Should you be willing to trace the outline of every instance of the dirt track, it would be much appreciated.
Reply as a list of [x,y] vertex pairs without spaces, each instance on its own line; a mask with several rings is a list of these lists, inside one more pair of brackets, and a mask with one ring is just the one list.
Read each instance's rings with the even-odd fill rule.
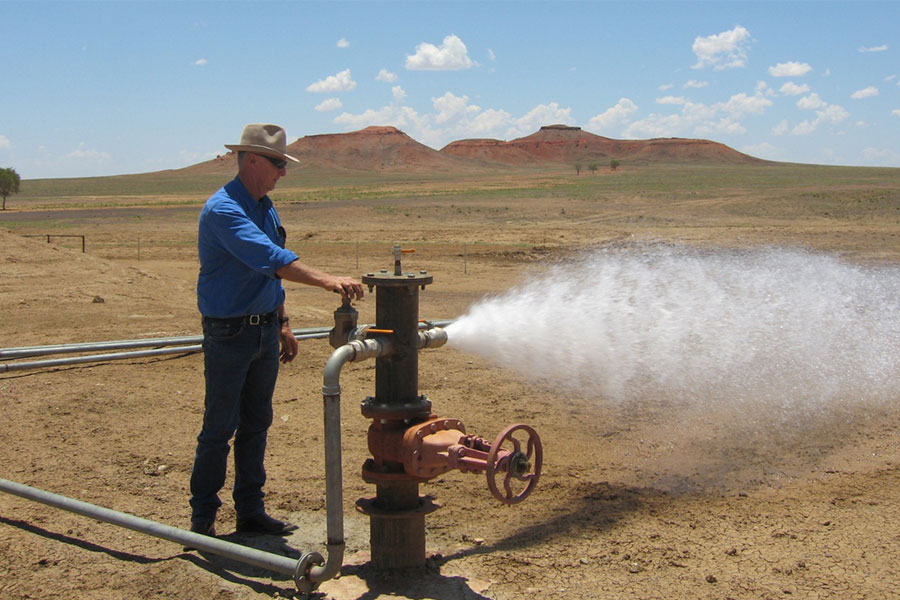
[[[421,353],[419,385],[440,415],[461,418],[469,431],[491,439],[506,423],[530,422],[544,439],[544,474],[533,497],[511,508],[491,499],[482,476],[449,474],[421,487],[443,506],[427,518],[428,571],[387,579],[367,569],[368,523],[352,508],[356,499],[373,493],[357,474],[366,457],[366,423],[356,403],[372,393],[372,364],[351,365],[342,376],[347,560],[341,578],[321,586],[324,597],[329,598],[646,598],[900,598],[896,515],[900,512],[900,411],[892,406],[745,446],[727,425],[671,421],[663,406],[649,401],[637,411],[613,411],[598,398],[557,393],[450,348]],[[202,406],[202,360],[191,354],[0,374],[2,477],[172,525],[186,528],[189,469]],[[160,212],[148,223],[109,227],[100,217],[83,221],[96,245],[85,254],[0,231],[4,254],[0,269],[0,346],[11,346],[195,334],[199,332],[193,289],[192,222]],[[834,251],[855,259],[900,263],[896,223],[880,221],[821,226],[806,219],[740,228],[667,224],[661,230],[639,222],[645,210],[618,208],[614,221],[564,221],[555,205],[540,215],[536,203],[521,208],[530,221],[498,228],[485,208],[453,221],[422,208],[414,229],[431,232],[409,264],[435,274],[435,283],[422,293],[422,317],[455,318],[482,296],[511,286],[547,257],[561,257],[572,247],[608,243],[633,234],[706,245],[782,244]],[[0,497],[0,599],[239,598],[291,597],[291,580],[211,556],[183,552],[176,545],[6,495]],[[282,372],[275,398],[275,420],[270,437],[268,505],[272,513],[295,520],[303,527],[283,542],[235,535],[230,502],[226,498],[217,529],[228,539],[290,554],[321,548],[325,539],[320,373],[330,350],[325,340],[302,342],[302,356]],[[365,229],[344,235],[364,240],[357,270],[355,245],[296,234],[303,258],[322,268],[351,274],[388,267],[390,243],[416,238],[391,214],[372,212]],[[296,327],[329,325],[336,302],[326,293],[288,285],[288,308]],[[297,231],[326,232],[330,218],[342,223],[340,208],[294,207],[282,213]],[[146,245],[141,262],[123,238],[148,230],[167,244]],[[368,299],[359,305],[362,322],[373,322],[374,302]],[[462,248],[467,232],[493,244]],[[684,205],[685,223],[705,209]]]

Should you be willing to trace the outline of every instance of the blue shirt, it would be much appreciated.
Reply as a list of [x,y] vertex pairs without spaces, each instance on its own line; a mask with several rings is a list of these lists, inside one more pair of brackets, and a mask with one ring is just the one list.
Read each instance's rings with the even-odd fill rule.
[[200,269],[197,286],[198,306],[202,316],[222,318],[273,312],[284,302],[284,291],[276,271],[299,258],[295,253],[284,248],[285,238],[279,217],[269,197],[265,196],[258,201],[253,198],[239,179],[235,178],[210,197],[199,214],[198,247]]

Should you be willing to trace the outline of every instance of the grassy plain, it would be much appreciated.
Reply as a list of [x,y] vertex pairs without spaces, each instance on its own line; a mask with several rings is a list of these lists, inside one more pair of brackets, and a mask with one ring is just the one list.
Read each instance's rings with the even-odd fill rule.
[[[306,237],[337,243],[414,239],[419,243],[516,243],[556,247],[602,242],[605,234],[646,236],[669,235],[695,237],[699,231],[752,230],[762,243],[791,243],[777,232],[787,227],[800,236],[799,243],[819,245],[813,238],[823,230],[840,230],[849,235],[879,234],[892,230],[900,221],[900,176],[897,169],[788,165],[725,167],[676,165],[577,175],[570,170],[475,173],[459,179],[450,174],[305,173],[299,170],[284,177],[272,196],[289,226],[298,227]],[[138,236],[152,246],[157,226],[187,242],[193,238],[192,223],[206,197],[229,177],[162,172],[130,176],[60,180],[32,180],[23,182],[21,193],[10,200],[11,211],[0,215],[0,226],[21,233],[73,233],[90,235],[89,242],[110,249],[134,245]],[[116,232],[103,231],[103,222],[116,223]]]

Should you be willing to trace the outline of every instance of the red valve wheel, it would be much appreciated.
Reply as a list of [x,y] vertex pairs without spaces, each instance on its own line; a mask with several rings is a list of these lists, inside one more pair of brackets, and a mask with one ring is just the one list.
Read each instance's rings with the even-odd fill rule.
[[[493,443],[487,458],[486,471],[487,482],[492,494],[500,501],[507,504],[515,504],[522,501],[533,491],[540,475],[542,462],[542,446],[539,435],[532,427],[522,424],[509,426],[499,434]],[[522,452],[522,442],[512,435],[519,431],[524,432],[527,436],[525,443],[526,452]],[[513,480],[527,482],[522,490],[516,492],[513,488]],[[503,492],[499,489],[496,481],[498,472],[504,473],[502,480]],[[511,444],[513,449],[503,449],[504,444]]]

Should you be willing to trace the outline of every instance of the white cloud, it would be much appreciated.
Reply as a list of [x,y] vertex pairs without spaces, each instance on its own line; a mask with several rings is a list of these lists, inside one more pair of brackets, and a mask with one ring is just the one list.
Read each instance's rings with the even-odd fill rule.
[[755,90],[759,93],[761,93],[771,97],[777,96],[777,92],[771,88],[769,86],[767,82],[761,80],[757,82]]
[[832,123],[838,123],[843,121],[849,117],[850,113],[845,109],[839,105],[831,104],[828,107],[821,111],[817,111],[817,114],[822,121],[826,121]]
[[809,64],[791,61],[784,63],[779,63],[774,66],[770,66],[768,70],[771,76],[776,77],[798,77],[803,76],[810,72],[812,68]]
[[728,117],[724,117],[715,121],[710,121],[699,124],[694,128],[694,134],[702,137],[725,134],[733,135],[746,133],[746,129],[740,122]]
[[377,75],[376,80],[380,82],[384,82],[391,83],[397,81],[398,77],[396,74],[385,69],[381,69]]
[[469,96],[456,96],[450,92],[446,92],[443,96],[436,98],[432,98],[432,103],[437,112],[435,119],[437,123],[442,124],[458,119],[462,118],[466,115],[474,115],[481,112],[481,108],[476,105],[468,105]]
[[342,107],[342,103],[340,99],[335,97],[336,98],[330,98],[325,100],[315,107],[315,110],[321,112],[326,112],[336,110]]
[[810,109],[815,110],[817,117],[811,120],[808,119],[795,126],[791,132],[794,135],[804,135],[809,134],[816,130],[819,126],[826,123],[835,124],[839,123],[847,119],[851,115],[848,111],[839,105],[825,103],[817,94],[813,94],[800,100],[797,104],[801,109]]
[[336,46],[339,48],[348,48],[350,45],[349,41],[345,38],[342,37],[337,41]]
[[821,99],[817,93],[813,93],[798,100],[796,104],[799,108],[807,110],[812,110],[823,107],[828,105],[825,101]]
[[[394,126],[415,137],[414,132],[425,130],[425,122],[413,109],[403,106],[390,105],[377,109],[369,109],[359,114],[343,113],[334,119],[334,123],[344,125],[351,129],[357,129],[372,125]],[[427,144],[422,138],[415,138]]]
[[851,99],[863,99],[873,97],[879,95],[879,90],[874,86],[868,86],[868,87],[858,90],[851,94]]
[[490,48],[487,49],[488,56],[491,61],[496,61],[496,56],[494,51]]
[[786,95],[795,96],[806,93],[810,91],[810,87],[805,84],[799,85],[791,81],[790,81],[783,84],[779,90],[781,93]]
[[79,145],[77,149],[65,155],[66,158],[71,158],[87,160],[91,160],[99,162],[104,162],[110,159],[111,157],[108,153],[100,151],[91,150],[85,147],[85,145],[82,141]]
[[543,125],[556,124],[572,125],[575,121],[571,116],[571,108],[561,108],[555,101],[548,104],[538,105],[521,118],[515,120],[515,124],[519,132],[523,133],[531,133],[537,130]]
[[0,149],[8,149],[12,147],[11,141],[5,136],[1,134],[0,135]]
[[414,55],[407,55],[406,66],[407,70],[458,70],[472,68],[476,63],[469,58],[466,46],[457,35],[447,35],[440,47],[424,42],[418,45]]
[[352,78],[350,69],[346,69],[334,75],[331,75],[308,86],[305,91],[319,93],[333,93],[353,90],[357,84]]
[[442,97],[432,98],[433,111],[422,115],[413,108],[395,103],[378,109],[369,109],[359,114],[343,113],[334,119],[335,123],[354,130],[371,125],[389,125],[397,127],[415,139],[434,148],[439,148],[454,140],[469,138],[489,138],[509,139],[533,133],[542,125],[558,123],[573,124],[570,108],[564,108],[555,103],[538,105],[522,116],[516,117],[503,110],[487,109],[469,103],[469,97],[446,92]]
[[737,118],[741,117],[748,114],[762,114],[766,108],[772,106],[773,102],[759,93],[749,96],[743,92],[732,96],[728,101],[720,105],[713,105]]
[[784,119],[778,123],[774,128],[773,126],[772,133],[775,135],[783,135],[788,132],[789,128],[788,120]]
[[658,86],[658,90],[661,91],[666,91],[671,89],[674,88],[674,84],[663,84]]
[[683,89],[698,89],[708,87],[709,83],[706,81],[692,80],[694,79],[688,81],[683,85]]
[[201,58],[191,63],[195,66],[206,66],[208,62],[206,58]]
[[791,132],[792,135],[804,135],[812,133],[816,128],[819,122],[815,121],[805,120],[793,128]]
[[883,45],[871,47],[861,47],[857,50],[861,53],[882,52],[888,50],[888,44],[883,44]]
[[663,96],[665,97],[658,98],[654,101],[658,104],[683,105],[688,101],[684,97],[670,96]]
[[613,133],[612,128],[623,125],[627,123],[631,114],[638,110],[638,106],[631,100],[623,97],[618,101],[616,105],[593,117],[589,121],[588,127],[590,130],[602,133]]
[[747,58],[747,47],[750,37],[750,31],[739,25],[732,30],[705,37],[696,37],[692,46],[692,50],[697,57],[698,61],[692,68],[698,69],[711,66],[716,70],[739,67],[745,67]]
[[680,113],[667,115],[654,113],[641,120],[633,122],[624,130],[623,136],[627,138],[672,137],[685,135],[708,136],[715,134],[742,134],[747,131],[741,120],[749,115],[760,114],[773,104],[761,91],[751,95],[742,93],[731,96],[728,101],[707,105],[702,103],[684,102]]
[[407,96],[407,94],[404,89],[400,86],[392,86],[392,96],[395,103],[402,103]]
[[[891,113],[892,115],[900,117],[900,109],[895,109],[891,111]],[[0,137],[2,137],[1,135]]]

